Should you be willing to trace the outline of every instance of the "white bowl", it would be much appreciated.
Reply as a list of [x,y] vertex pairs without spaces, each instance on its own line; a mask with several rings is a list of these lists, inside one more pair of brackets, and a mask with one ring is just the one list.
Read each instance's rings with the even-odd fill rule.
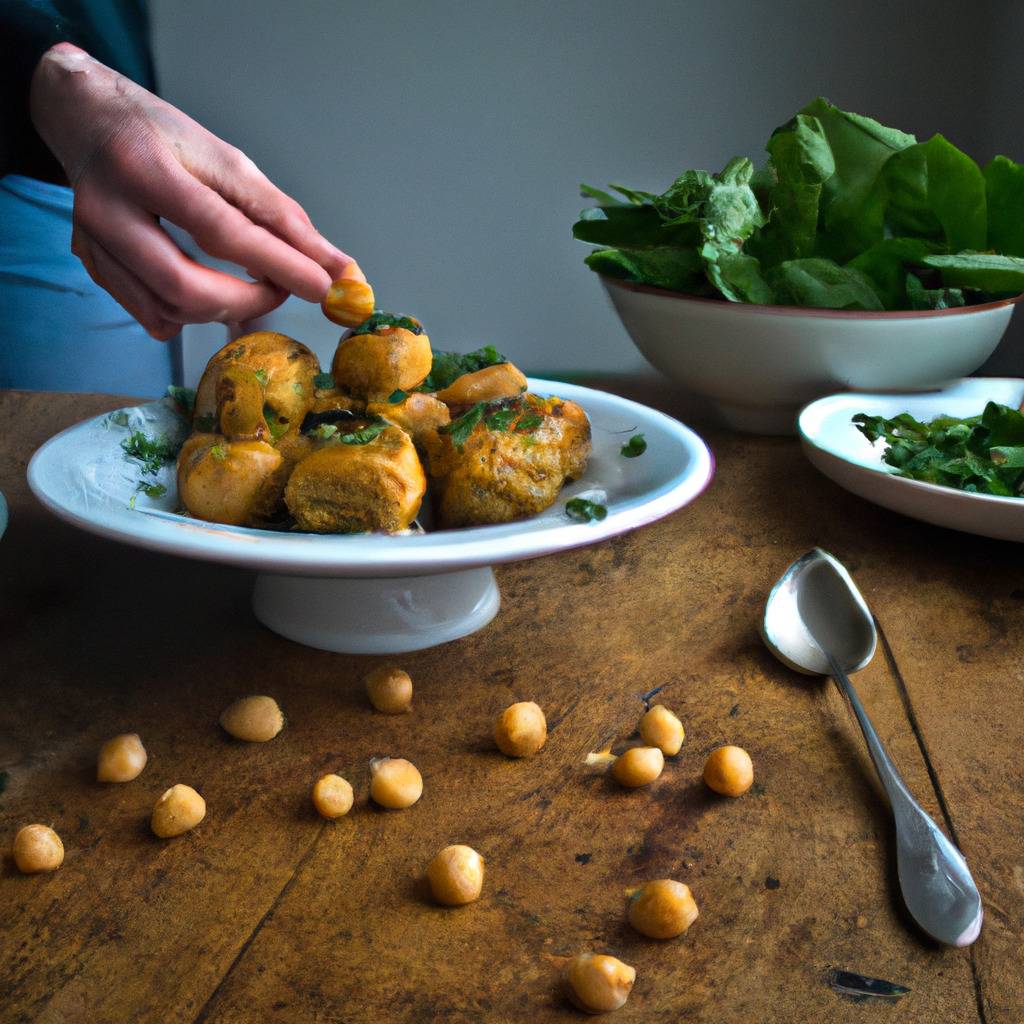
[[942,415],[964,418],[981,414],[989,400],[1018,409],[1024,401],[1024,380],[1013,378],[973,378],[957,381],[935,392],[907,394],[839,394],[820,399],[807,406],[799,415],[799,431],[804,451],[814,466],[846,490],[876,504],[927,523],[997,539],[1024,542],[1024,499],[968,492],[899,476],[894,469],[883,462],[884,439],[872,444],[851,421],[858,412],[891,418],[906,411],[924,423]]
[[[259,570],[252,604],[258,618],[276,632],[310,646],[351,653],[398,653],[436,645],[480,629],[498,613],[499,596],[491,566],[592,544],[657,520],[694,500],[708,484],[714,469],[708,447],[693,431],[666,415],[617,396],[573,385],[530,379],[530,390],[579,402],[591,419],[593,450],[585,475],[565,488],[555,505],[544,513],[519,522],[414,535],[321,535],[242,528],[204,522],[179,514],[173,467],[164,467],[156,480],[168,490],[154,499],[137,492],[139,465],[126,459],[120,444],[130,430],[179,435],[187,429],[165,401],[125,410],[127,418],[110,414],[80,423],[49,440],[35,453],[28,467],[28,483],[41,502],[61,518],[92,533],[148,549]],[[577,523],[565,516],[564,502],[579,495],[607,506],[607,517],[599,522]],[[622,458],[620,446],[634,433],[644,433],[648,450],[638,458]]]
[[732,428],[760,434],[793,434],[799,409],[813,399],[838,391],[907,391],[938,386],[974,372],[996,348],[1021,296],[976,306],[944,310],[872,312],[757,305],[694,297],[653,287],[601,277],[614,306],[636,346],[650,362],[688,392],[709,399]]

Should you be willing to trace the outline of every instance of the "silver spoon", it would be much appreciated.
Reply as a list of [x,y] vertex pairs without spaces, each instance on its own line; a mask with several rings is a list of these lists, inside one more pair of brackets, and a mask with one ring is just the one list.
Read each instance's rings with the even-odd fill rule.
[[917,803],[885,750],[846,673],[862,669],[871,661],[878,640],[872,614],[845,567],[822,549],[814,549],[790,565],[768,596],[760,631],[768,648],[786,665],[806,674],[832,676],[856,715],[877,772],[890,801],[895,820],[899,882],[907,908],[924,931],[937,940],[955,946],[968,946],[979,936],[983,914],[980,896],[963,856]]

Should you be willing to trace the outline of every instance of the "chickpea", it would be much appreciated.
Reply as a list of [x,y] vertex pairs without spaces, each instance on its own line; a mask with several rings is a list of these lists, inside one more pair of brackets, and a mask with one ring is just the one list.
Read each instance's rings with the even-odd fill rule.
[[445,848],[438,853],[428,866],[426,874],[435,900],[443,905],[456,906],[467,904],[478,899],[481,893],[484,876],[484,860],[478,852],[466,845],[453,845]]
[[347,780],[336,774],[329,773],[324,775],[315,783],[312,793],[312,800],[317,811],[326,819],[333,820],[346,815],[350,810],[354,801],[353,789]]
[[637,788],[648,784],[659,778],[664,766],[664,755],[658,747],[644,746],[628,749],[616,759],[612,766],[612,775],[621,785],[631,788]]
[[284,724],[284,718],[278,703],[270,696],[249,696],[235,701],[224,710],[220,717],[220,724],[229,734],[240,740],[252,742],[266,742],[278,735]]
[[657,939],[668,939],[683,934],[698,917],[698,909],[689,887],[682,883],[667,878],[647,883],[632,895],[628,911],[628,919],[633,928],[645,936]]
[[202,796],[190,786],[177,784],[164,792],[155,804],[151,819],[151,828],[155,835],[161,838],[167,838],[180,835],[190,830],[200,823],[206,814],[206,803]]
[[733,797],[741,796],[750,788],[754,780],[752,759],[745,750],[736,746],[723,746],[712,751],[705,764],[703,776],[706,783],[711,789],[720,794]]
[[533,755],[543,747],[547,737],[547,728],[545,716],[541,708],[535,702],[519,702],[513,704],[504,710],[495,723],[494,734],[495,741],[500,751],[510,757],[523,757]]
[[40,824],[31,824],[20,829],[15,838],[13,846],[13,855],[16,866],[23,873],[28,874],[55,871],[62,864],[64,857],[64,846],[58,834],[50,827]]
[[674,756],[680,751],[685,735],[683,725],[677,716],[664,705],[654,705],[641,718],[639,728],[641,736],[646,744],[660,748],[665,756]]
[[408,673],[395,666],[382,666],[368,673],[364,680],[369,700],[376,710],[386,714],[400,714],[410,710],[413,694],[412,682]]
[[384,807],[392,809],[402,809],[412,806],[420,799],[423,789],[422,776],[416,767],[406,759],[384,757],[371,760],[370,765],[371,778],[370,787],[370,796],[375,802]]
[[347,267],[341,278],[332,283],[321,305],[324,315],[334,323],[351,328],[359,326],[374,313],[375,299],[371,286],[365,281],[359,281]]
[[573,958],[566,967],[564,977],[569,996],[574,1005],[590,1013],[603,1013],[621,1008],[625,1003],[635,982],[636,972],[634,968],[611,956],[599,954],[582,953]]
[[132,781],[139,776],[145,767],[149,758],[138,734],[132,733],[115,736],[102,745],[98,757],[97,780],[101,782],[113,782],[120,783]]

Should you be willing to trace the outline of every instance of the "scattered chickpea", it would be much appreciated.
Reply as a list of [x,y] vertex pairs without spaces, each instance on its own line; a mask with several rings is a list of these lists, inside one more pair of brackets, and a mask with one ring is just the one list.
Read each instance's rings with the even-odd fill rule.
[[641,736],[646,744],[660,748],[665,756],[674,756],[680,751],[685,735],[684,729],[680,720],[673,712],[663,705],[654,705],[641,718],[639,728]]
[[278,735],[284,724],[284,718],[278,703],[270,696],[249,696],[235,701],[224,710],[220,717],[220,724],[229,734],[240,740],[255,742],[266,742]]
[[658,747],[650,746],[629,748],[613,762],[611,771],[613,776],[621,785],[631,788],[637,788],[648,784],[659,778],[664,766],[664,755]]
[[333,820],[344,816],[351,810],[354,800],[353,790],[349,782],[337,774],[330,773],[324,775],[315,783],[312,793],[312,800],[317,811],[326,819]]
[[206,814],[206,803],[202,796],[190,786],[177,784],[164,792],[155,804],[151,819],[151,828],[155,835],[161,838],[167,838],[180,835],[190,830],[200,823]]
[[439,903],[450,906],[464,905],[477,900],[481,893],[484,876],[484,860],[478,852],[466,845],[452,845],[441,850],[429,864],[426,874],[435,900]]
[[58,834],[50,827],[40,824],[31,824],[20,829],[15,838],[13,846],[13,855],[16,866],[23,873],[28,874],[55,871],[62,864],[64,857],[64,846]]
[[547,723],[542,709],[535,702],[519,702],[513,704],[504,710],[495,724],[494,733],[495,741],[500,751],[510,757],[523,757],[533,755],[543,747],[547,737]]
[[103,744],[98,755],[97,780],[101,782],[113,782],[120,783],[132,781],[139,776],[145,767],[149,758],[138,734],[119,734]]
[[423,789],[422,776],[416,767],[406,759],[384,757],[371,760],[370,765],[371,780],[370,785],[370,797],[384,808],[401,809],[412,806],[420,799]]
[[332,283],[321,305],[324,315],[333,322],[346,327],[353,328],[363,323],[374,312],[375,298],[371,285],[350,275],[347,267],[341,278]]
[[410,710],[413,694],[413,686],[409,674],[397,666],[382,666],[370,672],[365,678],[365,684],[369,700],[376,710],[386,714],[400,714]]
[[645,936],[657,939],[670,939],[682,934],[695,922],[699,912],[689,886],[667,878],[648,882],[632,895],[628,911],[628,919],[633,928]]
[[720,794],[733,797],[742,796],[751,786],[754,779],[752,759],[745,750],[736,746],[723,746],[712,751],[705,764],[703,776],[706,783],[711,789]]
[[569,997],[575,1006],[590,1013],[602,1013],[619,1009],[625,1004],[635,982],[636,972],[634,968],[611,956],[600,954],[583,953],[574,957],[566,967],[564,977]]

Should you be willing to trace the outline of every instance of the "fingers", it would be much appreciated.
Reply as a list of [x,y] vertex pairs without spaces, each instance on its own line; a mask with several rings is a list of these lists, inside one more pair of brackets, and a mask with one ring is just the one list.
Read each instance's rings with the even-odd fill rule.
[[156,295],[133,274],[119,263],[85,233],[76,229],[72,237],[72,252],[79,257],[93,281],[111,295],[156,340],[167,341],[180,331],[181,325],[167,318]]
[[[164,331],[160,321],[176,324],[255,319],[280,305],[288,292],[268,282],[247,282],[196,263],[181,252],[152,216],[133,206],[105,197],[102,205],[103,215],[98,228],[89,217],[89,202],[81,203],[81,191],[76,199],[76,237],[97,266],[101,279],[97,282],[107,288],[108,277],[120,291],[114,296],[149,330]],[[114,264],[104,260],[101,250]]]
[[215,166],[208,168],[211,186],[229,202],[245,213],[255,223],[262,226],[316,262],[327,271],[332,281],[347,277],[365,281],[365,276],[355,260],[332,244],[317,231],[302,206],[275,186],[259,169],[253,161],[240,150],[222,143],[223,150],[217,153]]

